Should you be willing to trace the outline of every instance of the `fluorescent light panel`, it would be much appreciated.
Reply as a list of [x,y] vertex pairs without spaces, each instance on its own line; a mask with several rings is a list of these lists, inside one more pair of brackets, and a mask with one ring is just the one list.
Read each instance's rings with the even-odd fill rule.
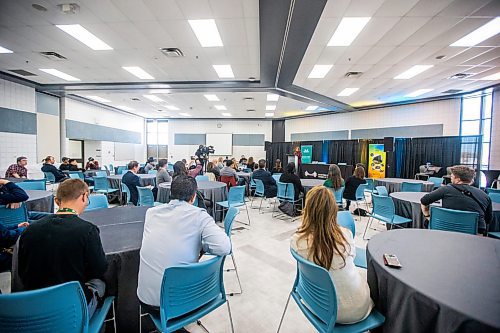
[[320,78],[320,79],[324,78],[333,66],[334,65],[315,65],[311,71],[308,77],[309,78]]
[[169,110],[174,111],[176,111],[181,110],[177,107],[172,105],[166,105],[165,107]]
[[222,105],[214,105],[215,108],[220,111],[227,110],[226,106]]
[[234,78],[234,74],[232,70],[231,65],[213,65],[213,67],[220,79],[221,78]]
[[70,25],[57,25],[55,26],[67,33],[76,39],[89,47],[94,50],[110,50],[114,49],[97,37],[90,32],[82,26],[78,24],[72,24]]
[[304,110],[309,111],[313,111],[317,109],[319,107],[314,105],[313,106],[309,106]]
[[279,95],[275,94],[267,94],[267,101],[275,102],[278,101],[279,97]]
[[358,90],[360,89],[358,88],[346,88],[340,92],[337,96],[349,96]]
[[484,25],[465,36],[450,45],[450,46],[461,47],[468,47],[476,45],[494,36],[500,32],[500,17],[496,17],[496,18],[490,21]]
[[272,111],[276,110],[276,105],[266,105],[266,111]]
[[415,65],[406,71],[402,73],[395,77],[393,78],[396,79],[410,79],[419,74],[433,67],[433,65]]
[[274,116],[274,112],[268,112],[270,113],[265,113],[265,117],[273,117]]
[[344,17],[335,31],[327,45],[330,46],[349,46],[363,29],[368,22],[372,17]]
[[409,94],[405,95],[405,97],[417,97],[419,96],[427,93],[434,90],[435,89],[419,89]]
[[209,101],[220,101],[220,100],[216,95],[212,94],[205,94],[204,97]]
[[140,79],[153,79],[155,78],[141,68],[137,66],[124,66],[126,67],[122,67],[122,68]]
[[94,95],[90,96],[86,96],[86,98],[88,98],[98,102],[105,103],[110,103],[111,101],[104,98],[97,96]]
[[189,23],[192,29],[200,43],[202,47],[222,47],[223,45],[217,26],[214,19],[207,19],[203,20],[188,20]]
[[231,113],[221,113],[223,117],[224,116],[227,117],[231,117]]
[[492,74],[485,77],[478,79],[481,80],[500,80],[500,72],[497,73],[493,74]]
[[12,53],[14,52],[10,50],[1,46],[0,47],[0,53]]
[[188,113],[179,113],[179,115],[188,117],[192,116]]
[[77,78],[65,73],[55,69],[39,69],[39,70],[49,74],[60,78],[67,81],[81,81],[81,80]]
[[142,96],[154,102],[164,102],[164,100],[159,97],[155,95],[144,95]]
[[134,109],[127,106],[119,105],[121,106],[117,106],[115,107],[123,110],[126,111],[134,111]]
[[170,90],[168,89],[157,89],[153,90],[149,90],[149,93],[152,94],[169,94],[170,92]]

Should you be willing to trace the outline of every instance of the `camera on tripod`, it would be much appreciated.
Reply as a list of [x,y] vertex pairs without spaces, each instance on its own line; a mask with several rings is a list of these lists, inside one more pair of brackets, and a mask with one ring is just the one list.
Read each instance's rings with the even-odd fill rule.
[[198,158],[205,160],[209,158],[207,157],[211,154],[215,153],[215,150],[213,146],[210,146],[200,145],[198,149],[195,154]]

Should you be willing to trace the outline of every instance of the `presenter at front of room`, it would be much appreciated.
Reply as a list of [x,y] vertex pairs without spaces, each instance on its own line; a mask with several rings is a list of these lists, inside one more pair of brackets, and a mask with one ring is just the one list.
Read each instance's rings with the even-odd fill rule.
[[296,146],[294,151],[293,154],[293,155],[297,157],[297,169],[296,171],[300,178],[301,176],[302,178],[302,170],[301,166],[302,162],[302,154],[300,146]]

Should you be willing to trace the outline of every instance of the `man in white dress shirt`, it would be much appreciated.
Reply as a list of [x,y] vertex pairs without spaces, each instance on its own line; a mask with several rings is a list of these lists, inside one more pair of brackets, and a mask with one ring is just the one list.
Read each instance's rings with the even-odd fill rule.
[[177,176],[171,184],[171,202],[149,209],[146,214],[140,258],[137,295],[146,311],[150,313],[159,313],[160,299],[160,293],[164,270],[169,267],[194,263],[198,262],[201,253],[223,256],[230,253],[231,245],[229,237],[225,234],[224,230],[216,225],[214,220],[205,210],[192,205],[196,197],[197,184],[194,178],[187,176]]

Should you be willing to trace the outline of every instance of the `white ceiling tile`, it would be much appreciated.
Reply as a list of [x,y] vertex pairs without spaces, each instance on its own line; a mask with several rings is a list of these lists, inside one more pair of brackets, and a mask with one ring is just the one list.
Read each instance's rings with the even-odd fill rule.
[[362,0],[351,0],[349,5],[344,14],[344,16],[351,17],[370,17],[374,15],[379,7],[380,7],[385,0],[372,0],[368,1]]
[[467,0],[454,0],[451,4],[438,13],[438,16],[462,17],[470,16],[473,12],[489,3],[492,0],[473,0],[475,1]]
[[472,13],[472,16],[485,17],[490,17],[492,18],[498,16],[498,13],[500,13],[500,2],[497,0],[490,0],[490,2],[486,5],[482,7],[481,8],[477,7],[479,9]]
[[357,64],[375,64],[379,63],[380,60],[389,55],[391,51],[395,49],[395,47],[391,46],[374,46],[362,57],[358,60]]
[[156,19],[151,10],[143,1],[129,0],[111,0],[112,2],[129,20],[134,21],[151,20]]
[[410,11],[406,13],[406,16],[435,16],[455,0],[420,0]]
[[426,17],[403,17],[397,24],[378,41],[377,46],[396,46],[401,44],[428,22],[432,18]]
[[375,17],[386,17],[403,16],[420,0],[407,0],[403,1],[399,0],[386,0],[378,9],[375,14]]
[[178,5],[176,0],[143,0],[149,11],[154,15],[156,19],[160,21],[164,20],[168,20],[175,19],[173,20],[185,19],[184,14],[180,9]]
[[190,20],[201,19],[210,19],[214,18],[214,14],[212,11],[210,4],[208,0],[177,0],[177,3],[180,9],[184,14],[185,18]]
[[371,19],[365,27],[353,42],[351,46],[376,46],[378,41],[399,22],[400,18],[396,17],[376,17]]
[[220,19],[236,18],[240,19],[244,17],[243,12],[243,6],[241,0],[211,0],[209,2],[212,12],[214,16],[213,18]]
[[[460,18],[448,17],[434,17],[423,26],[406,40],[402,45],[423,45],[429,42],[434,40],[439,35],[446,32],[455,25],[461,20]],[[438,43],[439,45],[444,46],[449,44]]]

